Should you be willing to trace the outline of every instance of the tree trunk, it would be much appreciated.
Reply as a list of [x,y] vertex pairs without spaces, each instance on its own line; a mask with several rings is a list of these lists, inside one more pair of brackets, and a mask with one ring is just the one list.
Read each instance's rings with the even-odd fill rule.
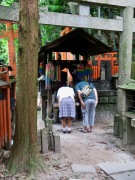
[[37,169],[41,169],[43,163],[41,159],[37,144],[37,85],[38,59],[38,53],[39,41],[38,34],[39,28],[38,17],[39,19],[38,12],[38,0],[20,0],[19,21],[19,38],[18,36],[19,42],[18,52],[17,73],[17,87],[16,96],[17,94],[16,101],[16,113],[15,132],[14,143],[9,161],[7,166],[11,173],[17,173],[26,172],[30,173],[33,172]]

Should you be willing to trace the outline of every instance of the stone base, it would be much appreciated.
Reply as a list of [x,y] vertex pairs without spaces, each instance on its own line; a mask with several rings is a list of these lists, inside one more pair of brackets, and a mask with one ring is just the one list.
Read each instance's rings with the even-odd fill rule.
[[113,132],[114,135],[120,137],[118,138],[123,138],[123,121],[122,117],[118,114],[117,113],[114,117],[114,134]]
[[131,118],[125,117],[123,119],[123,140],[124,144],[131,144],[131,145],[135,143],[135,128],[131,126]]
[[37,137],[38,135],[37,142],[38,140],[38,145],[41,146],[41,151],[43,154],[48,153],[49,150],[51,150],[55,152],[55,153],[59,153],[61,152],[60,137],[59,135],[51,131],[47,128],[46,128],[42,129],[43,130],[37,132]]

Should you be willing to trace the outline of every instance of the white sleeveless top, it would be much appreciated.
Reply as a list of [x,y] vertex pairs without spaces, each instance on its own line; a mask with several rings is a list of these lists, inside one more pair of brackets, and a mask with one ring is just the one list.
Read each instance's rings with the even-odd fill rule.
[[74,99],[75,94],[73,88],[69,87],[61,87],[60,89],[59,87],[57,94],[57,98],[60,97],[60,102],[62,98],[70,97]]

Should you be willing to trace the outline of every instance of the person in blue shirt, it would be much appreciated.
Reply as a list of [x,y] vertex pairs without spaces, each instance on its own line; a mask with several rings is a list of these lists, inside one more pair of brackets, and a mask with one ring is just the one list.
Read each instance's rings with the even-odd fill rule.
[[[97,91],[95,87],[92,82],[86,82],[82,77],[82,81],[81,79],[76,85],[75,88],[78,95],[78,97],[80,101],[82,113],[83,119],[83,127],[84,125],[83,129],[80,129],[80,131],[85,133],[88,132],[92,132],[92,129],[94,125],[95,115],[95,109],[97,105],[98,101],[98,96]],[[92,89],[90,93],[87,97],[83,97],[82,92],[81,94],[82,89],[87,85],[90,85],[91,90]]]

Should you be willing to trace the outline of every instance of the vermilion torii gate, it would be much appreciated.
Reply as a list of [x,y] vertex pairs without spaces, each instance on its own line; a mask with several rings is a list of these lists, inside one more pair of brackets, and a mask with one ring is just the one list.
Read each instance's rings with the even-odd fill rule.
[[8,55],[9,63],[12,68],[12,71],[10,71],[10,75],[12,75],[16,76],[16,64],[15,49],[14,42],[14,38],[18,38],[18,31],[14,31],[13,28],[13,23],[9,21],[10,22],[6,21],[3,21],[1,22],[6,24],[6,31],[0,33],[0,38],[7,38],[8,40]]

